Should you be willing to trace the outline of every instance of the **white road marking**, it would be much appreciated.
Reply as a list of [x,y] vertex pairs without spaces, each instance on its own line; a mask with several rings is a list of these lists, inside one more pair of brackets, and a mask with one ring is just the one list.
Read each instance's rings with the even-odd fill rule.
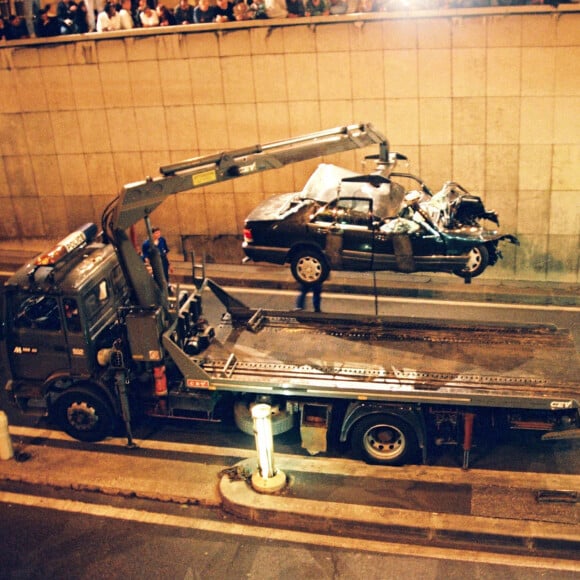
[[543,570],[580,571],[580,565],[578,561],[507,554],[499,554],[467,550],[447,549],[386,542],[340,536],[334,536],[274,528],[250,526],[231,522],[224,522],[131,509],[87,503],[74,500],[65,500],[7,492],[0,492],[0,502],[35,508],[49,509],[67,513],[74,513],[153,525],[167,526],[204,532],[252,538],[296,544],[315,545],[332,549],[336,549],[394,555],[449,560]]
[[[424,304],[427,300],[429,304],[450,306],[455,305],[469,307],[506,309],[519,310],[525,310],[532,309],[546,311],[580,312],[580,307],[575,306],[543,305],[508,303],[498,303],[471,301],[466,300],[454,301],[429,298],[397,297],[379,296],[375,299],[382,303],[412,303],[414,302]],[[375,297],[364,294],[355,294],[337,293],[325,292],[326,297],[339,300],[374,301]],[[231,293],[272,295],[273,289],[266,289],[224,286],[225,290]],[[296,296],[296,291],[284,290],[279,289],[274,292],[278,295],[291,296]],[[0,276],[5,276],[9,277],[14,273],[7,271],[0,271]],[[192,286],[184,284],[179,285],[185,289]],[[206,288],[207,293],[212,291],[208,288]]]
[[[451,306],[455,305],[459,306],[468,307],[508,309],[529,310],[559,311],[566,312],[580,312],[580,307],[574,306],[543,305],[508,303],[496,303],[472,301],[463,300],[455,301],[426,298],[400,297],[378,296],[376,300],[383,303],[415,303]],[[339,300],[362,301],[375,302],[376,297],[364,294],[354,294],[325,292],[324,296],[329,298]],[[238,287],[224,287],[225,290],[232,293],[261,294],[271,296],[273,292],[271,289],[265,289]],[[280,290],[275,290],[276,295],[295,296],[298,291]]]

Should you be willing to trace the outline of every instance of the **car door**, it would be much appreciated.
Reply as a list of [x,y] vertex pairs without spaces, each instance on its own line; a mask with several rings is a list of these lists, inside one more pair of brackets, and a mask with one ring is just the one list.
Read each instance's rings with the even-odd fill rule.
[[439,231],[420,214],[415,212],[407,217],[396,217],[385,221],[381,227],[376,230],[375,237],[375,249],[373,265],[373,269],[412,272],[422,270],[438,269],[441,264],[446,261],[446,241]]
[[330,203],[313,218],[312,226],[318,230],[326,232],[326,241],[325,248],[327,256],[334,267],[347,270],[368,270],[372,267],[374,236],[372,225],[372,200],[368,198],[361,198],[349,197],[347,198],[338,198]]

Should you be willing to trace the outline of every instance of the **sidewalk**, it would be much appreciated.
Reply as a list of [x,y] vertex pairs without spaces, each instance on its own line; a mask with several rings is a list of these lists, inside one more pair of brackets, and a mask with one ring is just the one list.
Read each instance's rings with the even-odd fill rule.
[[[334,271],[325,285],[326,292],[362,294],[412,298],[538,305],[569,306],[580,306],[580,284],[497,279],[490,277],[490,273],[474,279],[469,285],[457,276],[444,273],[423,273],[409,274],[389,272],[354,272]],[[256,287],[264,289],[286,289],[296,290],[297,284],[291,274],[289,267],[258,263],[237,264],[225,263],[205,264],[205,275],[223,286]],[[0,250],[0,263],[7,269],[15,270],[34,256],[34,251]],[[173,281],[186,283],[192,280],[192,264],[174,257],[172,263],[174,268]],[[196,269],[196,275],[200,276],[200,271]]]
[[[531,550],[554,543],[567,554],[580,550],[580,512],[574,503],[539,503],[536,498],[537,490],[579,490],[579,476],[538,473],[531,479],[527,473],[416,466],[396,468],[375,467],[353,460],[276,454],[276,468],[286,475],[286,487],[275,493],[257,493],[248,478],[257,470],[256,451],[248,450],[243,458],[228,458],[229,466],[199,459],[199,445],[167,444],[157,441],[137,441],[138,449],[127,450],[123,439],[113,439],[86,449],[60,432],[45,430],[26,438],[27,428],[10,427],[12,438],[21,441],[15,448],[25,461],[9,460],[0,461],[0,480],[168,502],[219,507],[243,519],[269,526],[289,527],[324,533],[345,531],[391,537],[395,533],[398,540],[433,541],[457,538],[467,542],[492,543],[517,549]],[[169,445],[173,452],[166,457],[151,457]]]
[[[354,272],[334,271],[324,287],[326,292],[365,294],[372,295],[417,298],[457,301],[472,301],[537,305],[576,306],[580,305],[580,285],[573,284],[487,279],[483,277],[474,279],[470,284],[465,284],[459,277],[448,274],[429,273],[411,274],[384,272]],[[225,286],[257,287],[271,289],[297,289],[297,284],[291,274],[289,267],[255,264],[250,263],[237,265],[225,264],[210,264],[205,266],[206,275],[218,283]],[[179,263],[175,268],[175,275],[186,281],[191,275],[191,264]]]

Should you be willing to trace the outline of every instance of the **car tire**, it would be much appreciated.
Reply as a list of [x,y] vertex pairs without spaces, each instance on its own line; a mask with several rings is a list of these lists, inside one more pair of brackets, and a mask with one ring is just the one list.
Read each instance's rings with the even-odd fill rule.
[[472,278],[481,275],[487,267],[489,263],[489,253],[484,244],[473,248],[469,253],[468,261],[464,267],[455,271],[458,276],[465,278]]
[[412,426],[397,416],[385,414],[369,415],[358,421],[354,426],[351,440],[354,453],[368,463],[389,466],[397,466],[416,462],[419,449],[417,436]]
[[291,259],[291,270],[294,278],[300,285],[311,286],[321,284],[328,278],[330,271],[327,261],[321,253],[315,250],[301,250]]
[[60,428],[64,430],[68,435],[78,440],[86,442],[94,442],[102,440],[113,434],[115,426],[115,414],[109,402],[92,387],[76,387],[64,393],[57,399],[52,408],[51,415]]

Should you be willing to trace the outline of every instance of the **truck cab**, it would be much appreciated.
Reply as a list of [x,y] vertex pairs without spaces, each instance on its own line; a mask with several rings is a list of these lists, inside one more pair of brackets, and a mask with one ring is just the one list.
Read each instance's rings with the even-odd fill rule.
[[63,240],[53,248],[19,269],[5,284],[3,306],[5,360],[7,360],[11,376],[7,390],[14,392],[18,405],[25,409],[32,392],[41,392],[45,400],[50,401],[51,396],[69,387],[72,383],[98,381],[105,368],[99,364],[99,351],[110,347],[115,337],[118,308],[128,302],[128,290],[113,247],[95,240],[97,229],[94,224],[86,224]]

